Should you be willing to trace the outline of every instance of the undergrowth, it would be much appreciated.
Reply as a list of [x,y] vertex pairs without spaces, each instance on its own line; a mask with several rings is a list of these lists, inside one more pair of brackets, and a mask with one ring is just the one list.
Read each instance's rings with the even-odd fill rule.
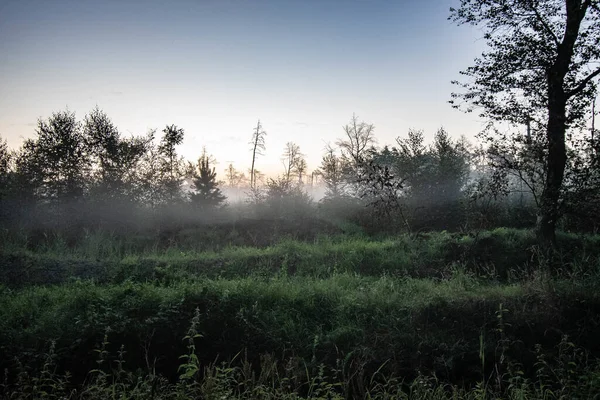
[[0,244],[0,368],[4,373],[0,394],[10,399],[189,399],[298,399],[302,398],[433,399],[588,399],[600,394],[600,343],[596,340],[600,329],[600,237],[559,233],[559,250],[551,259],[537,249],[534,234],[525,230],[500,229],[471,233],[440,232],[374,237],[361,235],[314,236],[309,240],[289,238],[265,245],[195,243],[198,232],[179,232],[167,246],[152,237],[124,237],[104,232],[89,232],[73,244],[56,235],[30,242],[26,236],[5,236]]
[[[436,400],[449,399],[595,399],[600,393],[600,363],[598,359],[589,359],[587,353],[564,336],[551,351],[536,345],[534,374],[527,376],[521,364],[508,356],[510,348],[517,342],[504,335],[505,326],[504,313],[508,311],[500,304],[497,314],[497,331],[501,334],[496,346],[502,357],[496,359],[490,374],[486,373],[485,352],[480,350],[481,374],[478,380],[469,384],[455,384],[442,382],[434,375],[426,375],[419,372],[412,380],[385,373],[385,366],[392,360],[387,360],[371,373],[365,373],[364,359],[338,359],[331,367],[325,364],[309,365],[297,357],[279,361],[270,353],[264,353],[254,365],[243,351],[227,361],[214,361],[202,365],[198,356],[197,340],[203,336],[199,331],[200,312],[197,308],[183,340],[186,350],[179,358],[176,380],[171,381],[151,368],[132,370],[128,369],[124,356],[127,352],[122,344],[115,353],[108,352],[110,329],[106,329],[102,340],[94,351],[96,367],[88,371],[85,381],[78,385],[72,385],[70,372],[60,372],[56,362],[55,343],[51,341],[43,359],[42,369],[34,373],[17,361],[14,371],[5,370],[4,380],[0,386],[0,395],[8,399],[185,399],[348,399],[352,398]],[[486,345],[482,334],[479,339],[482,348]],[[547,354],[555,354],[551,360]]]

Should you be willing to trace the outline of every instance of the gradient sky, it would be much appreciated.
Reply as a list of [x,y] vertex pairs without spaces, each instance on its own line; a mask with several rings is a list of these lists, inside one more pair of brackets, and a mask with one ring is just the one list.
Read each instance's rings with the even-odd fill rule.
[[343,136],[342,127],[355,112],[362,120],[375,124],[378,144],[389,144],[412,128],[425,129],[427,139],[442,125],[454,136],[472,137],[484,124],[475,117],[450,108],[451,80],[459,78],[459,71],[469,66],[484,46],[478,31],[468,27],[456,27],[446,19],[455,0],[289,1],[213,0],[175,1],[0,0],[0,134],[15,149],[27,138],[35,136],[36,119],[49,117],[53,111],[69,108],[81,119],[96,105],[103,109],[124,134],[143,134],[150,129],[175,124],[185,129],[185,141],[179,152],[188,159],[196,160],[203,146],[220,161],[217,170],[220,174],[231,160],[240,171],[250,167],[249,139],[259,117],[267,133],[266,154],[257,161],[257,169],[273,174],[282,173],[281,154],[286,141],[295,141],[306,155],[310,171],[318,166],[325,144]]

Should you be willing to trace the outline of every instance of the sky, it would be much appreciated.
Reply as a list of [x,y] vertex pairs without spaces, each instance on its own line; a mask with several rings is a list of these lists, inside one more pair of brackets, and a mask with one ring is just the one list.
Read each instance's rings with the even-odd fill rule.
[[286,142],[295,141],[306,156],[309,171],[318,167],[326,145],[343,136],[343,127],[355,113],[360,119],[375,125],[375,135],[380,145],[393,144],[396,137],[405,136],[410,128],[423,129],[429,140],[441,125],[454,137],[473,138],[485,123],[476,116],[452,109],[448,102],[452,91],[458,89],[451,84],[484,48],[480,32],[471,27],[457,27],[447,20],[450,8],[459,0],[212,0],[174,1],[0,0],[0,134],[12,148],[18,148],[24,139],[35,137],[36,121],[64,108],[74,112],[81,121],[96,105],[105,111],[124,135],[138,135],[173,124],[185,129],[185,140],[179,151],[188,160],[196,160],[204,147],[218,159],[217,173],[231,162],[239,171],[249,169],[251,160],[249,141],[258,118],[267,134],[265,155],[257,160],[257,169],[272,175],[283,172],[281,156]]

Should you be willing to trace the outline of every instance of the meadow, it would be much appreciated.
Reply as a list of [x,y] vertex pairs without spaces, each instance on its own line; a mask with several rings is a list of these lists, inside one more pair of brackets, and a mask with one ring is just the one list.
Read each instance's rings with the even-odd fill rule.
[[95,399],[200,398],[386,398],[437,399],[454,398],[594,398],[600,391],[600,344],[597,340],[600,304],[600,236],[558,233],[559,251],[551,257],[539,250],[532,231],[502,228],[479,232],[369,235],[349,229],[301,238],[283,235],[259,246],[251,243],[241,228],[206,227],[176,231],[170,236],[122,234],[106,231],[86,231],[72,244],[59,233],[36,236],[3,232],[0,269],[0,367],[5,371],[0,393],[7,398]]

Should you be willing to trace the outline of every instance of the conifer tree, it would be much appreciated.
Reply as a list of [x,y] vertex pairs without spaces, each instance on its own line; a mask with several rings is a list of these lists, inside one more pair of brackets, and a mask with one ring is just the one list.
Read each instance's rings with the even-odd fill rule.
[[193,179],[193,184],[195,192],[190,194],[190,199],[193,205],[203,210],[211,209],[221,206],[226,199],[219,187],[219,183],[217,180],[217,174],[214,167],[210,167],[214,160],[207,153],[204,148],[202,154],[198,161]]

